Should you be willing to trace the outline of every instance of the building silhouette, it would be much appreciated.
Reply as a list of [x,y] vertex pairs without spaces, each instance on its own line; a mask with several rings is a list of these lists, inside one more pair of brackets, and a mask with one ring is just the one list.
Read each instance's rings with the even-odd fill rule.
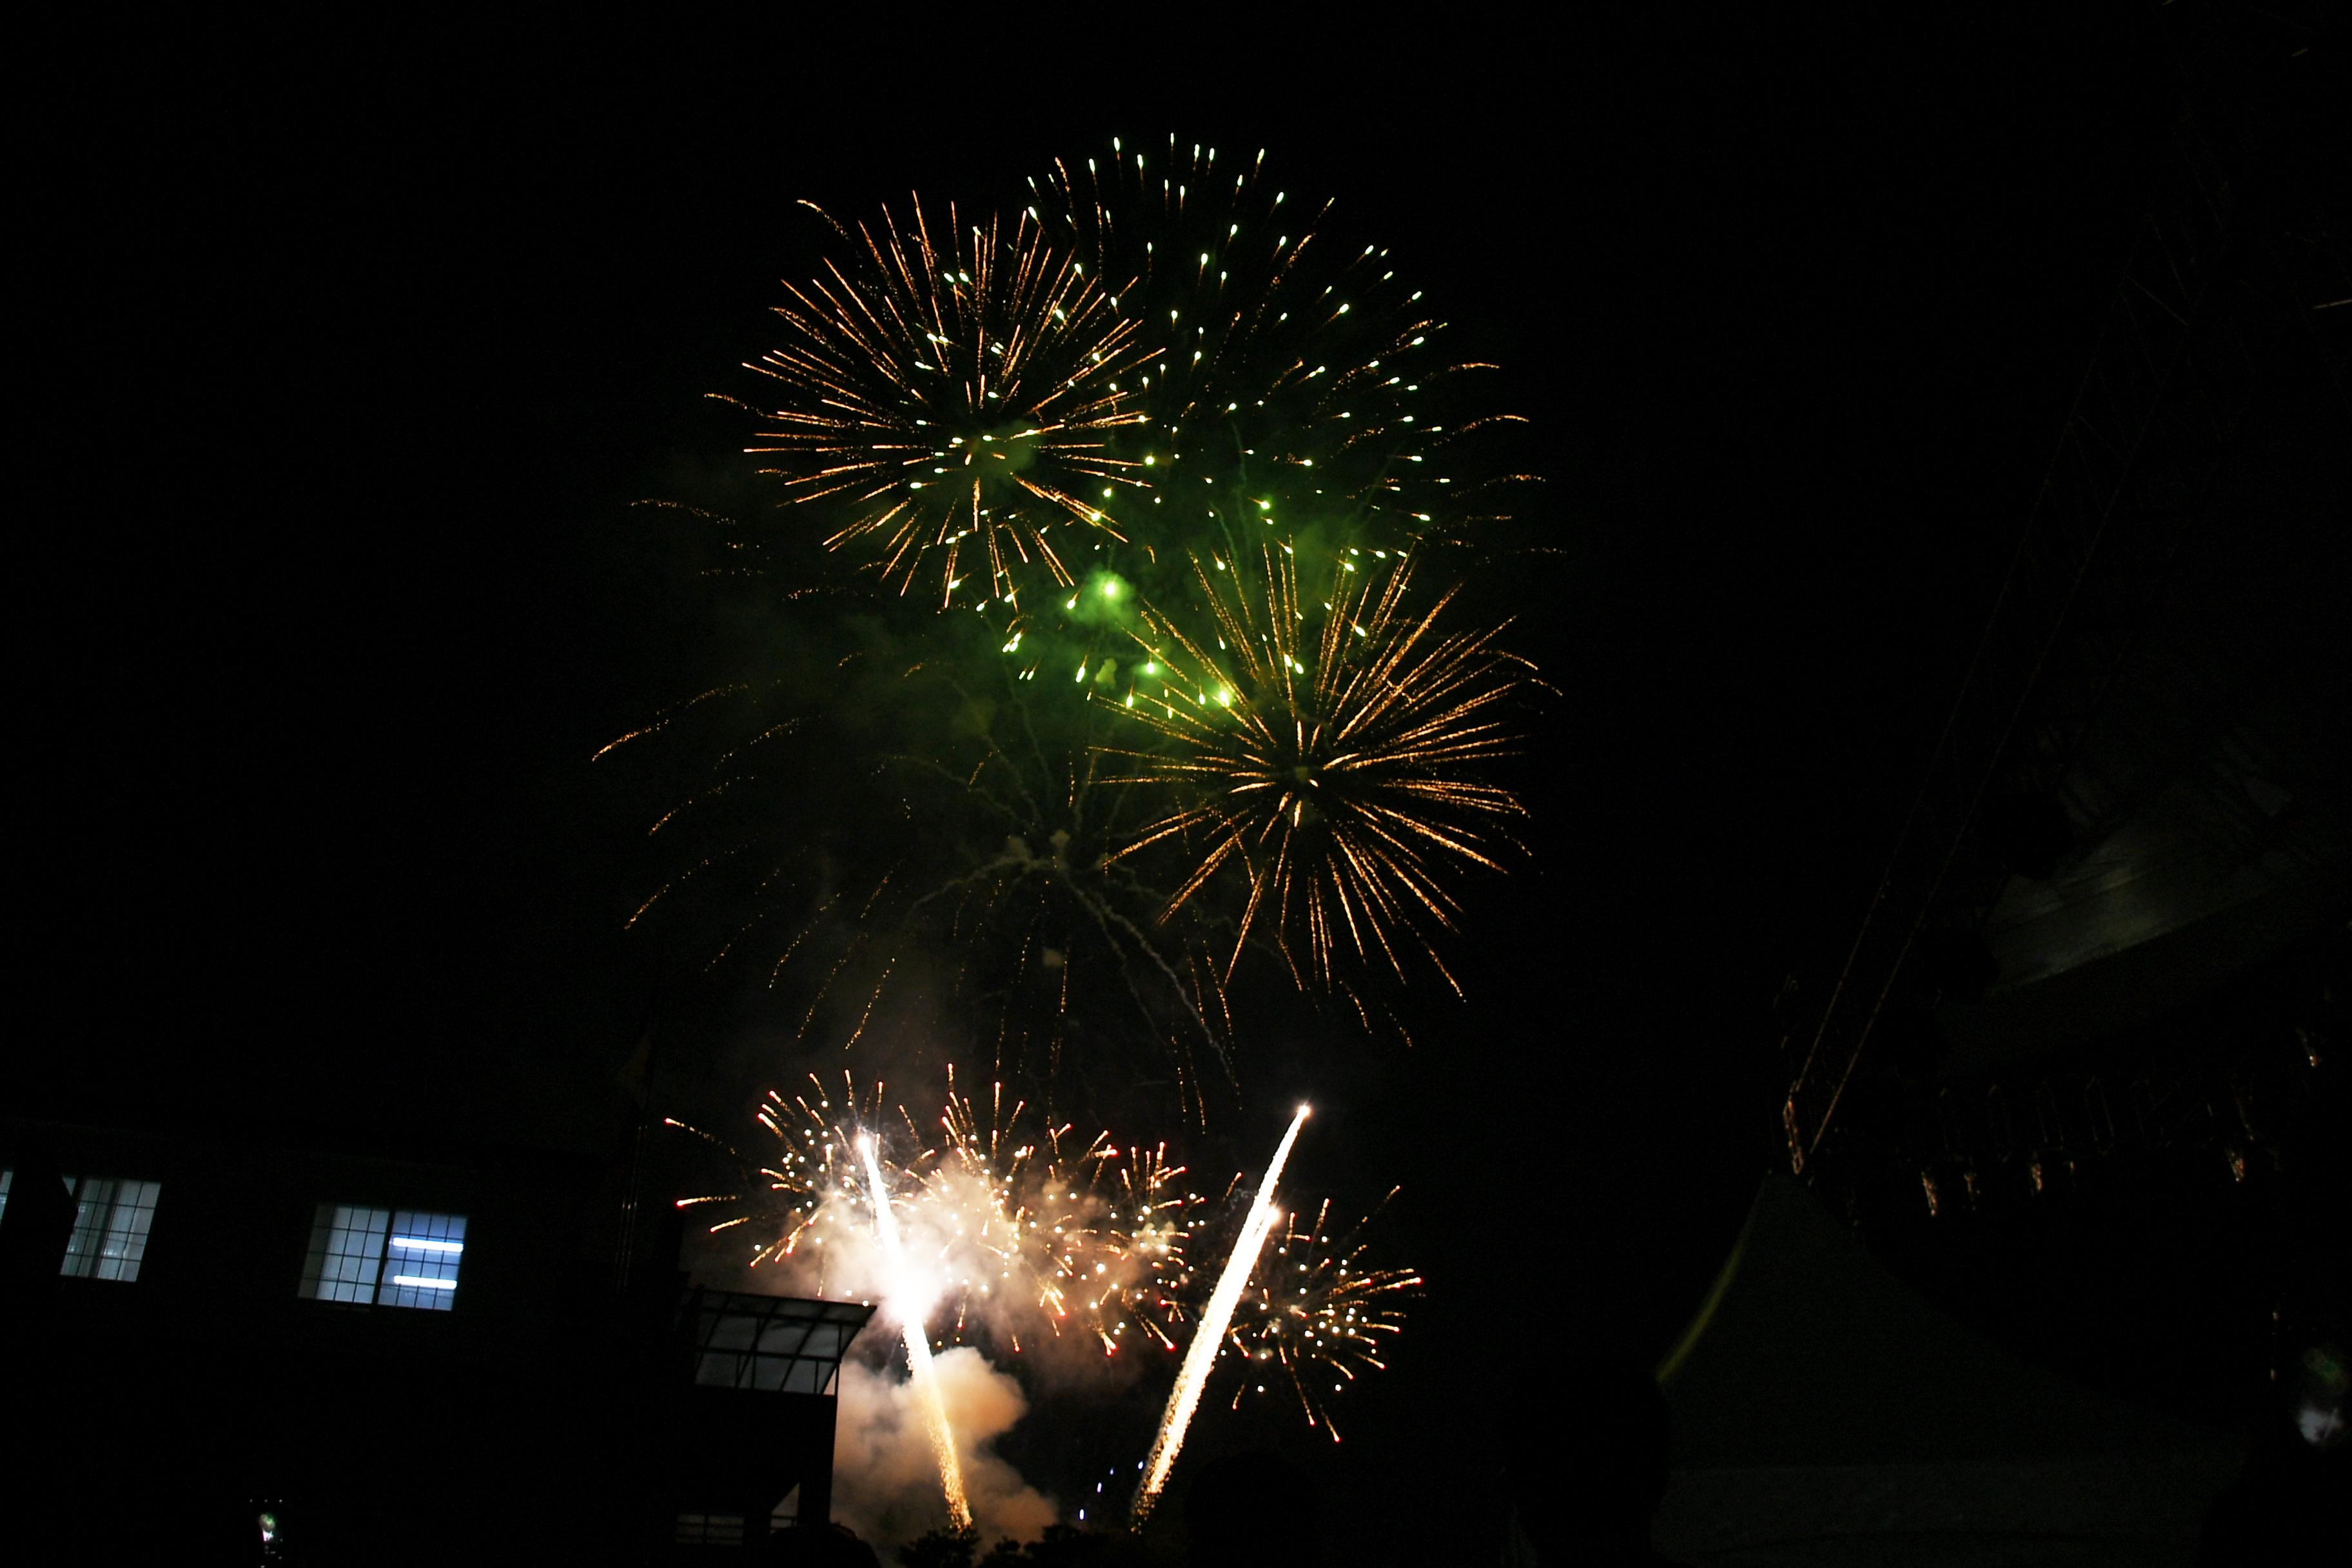
[[209,1142],[98,1129],[0,1124],[0,1206],[11,1462],[8,1538],[56,1563],[685,1562],[828,1518],[838,1364],[874,1309],[700,1288],[678,1270],[676,1210],[663,1205],[645,1226],[631,1224],[629,1166],[576,1155],[431,1145],[373,1149]]

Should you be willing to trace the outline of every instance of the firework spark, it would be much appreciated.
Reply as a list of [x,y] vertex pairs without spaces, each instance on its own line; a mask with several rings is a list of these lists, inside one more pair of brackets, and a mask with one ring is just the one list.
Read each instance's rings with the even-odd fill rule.
[[1167,840],[1181,843],[1196,858],[1169,908],[1177,910],[1229,866],[1239,873],[1246,893],[1227,972],[1262,921],[1299,979],[1299,952],[1323,984],[1332,984],[1335,951],[1380,956],[1402,978],[1401,950],[1408,941],[1460,992],[1433,943],[1432,928],[1453,931],[1459,907],[1444,874],[1463,862],[1499,871],[1500,824],[1525,812],[1512,794],[1475,775],[1517,748],[1506,705],[1528,667],[1495,645],[1501,627],[1464,633],[1440,627],[1451,593],[1423,611],[1410,609],[1411,565],[1381,553],[1339,562],[1326,596],[1303,597],[1293,555],[1270,544],[1253,552],[1256,560],[1194,562],[1195,584],[1216,630],[1202,637],[1157,611],[1146,616],[1147,676],[1121,706],[1162,742],[1156,749],[1118,752],[1136,770],[1121,782],[1177,788],[1182,802],[1119,852],[1129,855]]
[[[1070,1038],[1150,1058],[1154,1079],[1173,1077],[1181,1105],[1204,1116],[1205,1079],[1231,1075],[1232,1012],[1215,912],[1166,921],[1169,866],[1111,858],[1158,807],[1140,792],[1097,786],[1105,761],[1095,746],[1129,728],[1108,703],[1053,700],[990,659],[979,616],[941,621],[930,639],[940,656],[908,672],[874,670],[875,659],[793,672],[789,684],[812,688],[795,700],[782,681],[725,689],[643,727],[682,727],[681,743],[732,742],[682,787],[670,780],[646,820],[653,842],[690,844],[694,860],[671,868],[628,922],[694,945],[706,969],[731,960],[799,997],[798,1037],[898,1026],[929,984],[969,1030],[954,1054],[986,1049],[1009,1073],[1050,1084]],[[845,789],[847,756],[860,756],[863,776]],[[616,740],[600,756],[625,756],[634,735]],[[825,710],[828,700],[861,716],[856,724]],[[1108,626],[1123,654],[1133,645],[1128,630]],[[1108,700],[1121,689],[1108,679],[1091,691]],[[1104,658],[1093,668],[1110,678],[1118,661]]]
[[886,1125],[879,1084],[861,1095],[846,1079],[837,1101],[813,1078],[810,1091],[788,1100],[771,1090],[757,1115],[776,1148],[757,1168],[720,1139],[673,1121],[745,1167],[735,1191],[683,1199],[681,1205],[726,1205],[710,1235],[748,1227],[751,1266],[790,1268],[816,1294],[889,1295],[894,1260],[868,1245],[880,1231],[872,1180],[859,1180],[863,1142],[873,1142],[901,1252],[930,1287],[926,1321],[953,1342],[973,1337],[1016,1356],[1043,1338],[1075,1337],[1109,1355],[1138,1341],[1172,1351],[1189,1317],[1187,1240],[1206,1220],[1210,1201],[1183,1186],[1184,1166],[1170,1163],[1165,1147],[1120,1150],[1106,1131],[1081,1144],[1066,1123],[1034,1137],[1024,1131],[1027,1108],[996,1085],[986,1111],[955,1091],[951,1074],[948,1098],[930,1133],[900,1105],[894,1115],[912,1150],[895,1160],[876,1132]]
[[1109,1356],[1117,1353],[1131,1331],[1163,1349],[1173,1349],[1186,1315],[1186,1242],[1206,1201],[1181,1185],[1186,1168],[1170,1163],[1165,1146],[1119,1152],[1108,1132],[1099,1133],[1074,1156],[1064,1152],[1071,1140],[1068,1125],[1048,1130],[1045,1148],[1016,1140],[1024,1105],[1004,1108],[1001,1083],[984,1128],[971,1100],[953,1094],[940,1118],[947,1139],[924,1184],[924,1197],[950,1202],[957,1186],[989,1192],[992,1216],[1006,1236],[1003,1279],[1026,1289],[1037,1314],[1056,1336],[1073,1324]]
[[1310,1426],[1318,1426],[1339,1442],[1339,1435],[1328,1414],[1329,1399],[1368,1372],[1385,1370],[1384,1342],[1402,1331],[1402,1299],[1423,1286],[1422,1277],[1408,1269],[1370,1267],[1363,1236],[1378,1208],[1341,1238],[1331,1236],[1331,1205],[1325,1201],[1310,1225],[1301,1227],[1295,1213],[1273,1252],[1265,1254],[1226,1339],[1239,1357],[1242,1374],[1231,1405],[1236,1409],[1250,1394],[1265,1393],[1270,1377],[1286,1381]]
[[[1066,1125],[1026,1132],[1027,1108],[995,1084],[985,1101],[956,1092],[952,1076],[932,1133],[901,1105],[887,1114],[880,1084],[860,1091],[849,1079],[829,1094],[816,1079],[791,1100],[771,1090],[757,1117],[777,1146],[756,1168],[724,1141],[678,1121],[676,1126],[733,1159],[745,1173],[734,1191],[680,1199],[680,1206],[727,1205],[709,1234],[746,1233],[751,1264],[793,1270],[798,1289],[921,1303],[929,1336],[1019,1357],[1045,1342],[1092,1345],[1109,1357],[1134,1344],[1167,1353],[1184,1349],[1187,1333],[1206,1336],[1216,1370],[1240,1367],[1233,1406],[1279,1381],[1294,1394],[1309,1425],[1337,1434],[1328,1411],[1332,1396],[1383,1364],[1384,1342],[1402,1331],[1402,1301],[1422,1284],[1419,1275],[1367,1261],[1370,1216],[1335,1237],[1328,1201],[1305,1226],[1294,1216],[1270,1252],[1265,1237],[1234,1245],[1255,1268],[1243,1269],[1238,1302],[1221,1334],[1208,1332],[1201,1290],[1213,1284],[1187,1262],[1202,1237],[1239,1225],[1241,1235],[1260,1213],[1241,1174],[1217,1197],[1190,1188],[1164,1147],[1119,1150],[1107,1132],[1080,1143]],[[887,1194],[897,1250],[886,1249],[876,1194]]]
[[[1481,757],[1403,748],[1405,779],[1381,773],[1379,748],[1318,758],[1346,718],[1265,753],[1276,766],[1316,775],[1271,837],[1241,795],[1197,816],[1205,725],[1178,723],[1168,676],[1231,676],[1242,716],[1192,714],[1275,737],[1300,701],[1250,688],[1248,664],[1295,688],[1316,638],[1289,618],[1273,630],[1280,648],[1234,645],[1225,621],[1263,587],[1202,602],[1197,573],[1276,551],[1297,580],[1360,579],[1412,549],[1426,579],[1439,542],[1476,544],[1522,475],[1498,473],[1487,436],[1517,421],[1485,405],[1492,384],[1381,246],[1341,237],[1324,204],[1277,189],[1264,163],[1169,140],[1164,152],[1113,142],[1106,157],[1061,161],[1001,216],[903,203],[835,232],[832,258],[789,290],[778,345],[753,365],[754,448],[781,483],[780,528],[728,529],[730,556],[797,602],[774,680],[733,686],[656,717],[615,742],[689,733],[791,691],[736,733],[698,788],[671,794],[653,826],[693,857],[667,866],[630,924],[724,923],[701,943],[709,963],[737,953],[803,995],[800,1032],[895,1027],[935,980],[970,1037],[1017,1074],[1056,1082],[1066,1043],[1166,1054],[1180,1106],[1205,1123],[1213,1078],[1234,1074],[1234,962],[1254,936],[1281,953],[1293,983],[1343,994],[1372,1030],[1385,977],[1330,964],[1347,951],[1398,971],[1456,918],[1448,872],[1494,857],[1496,827],[1517,804],[1460,774]],[[819,539],[898,592],[956,615],[880,616],[854,584],[812,585],[807,557]],[[1184,788],[1186,807],[1101,775],[1104,758],[1129,746],[1161,755],[1119,772]],[[1105,710],[1154,705],[1181,735],[1146,736]],[[1197,872],[1232,867],[1246,896],[1202,898]],[[1155,817],[1192,851],[1136,857]],[[1370,685],[1307,690],[1373,708]],[[1315,816],[1360,785],[1343,828]],[[1461,663],[1508,663],[1473,637]],[[1446,639],[1401,626],[1397,641],[1430,648]],[[796,808],[826,795],[825,821]]]
[[972,1518],[923,1321],[930,1292],[920,1288],[908,1268],[888,1194],[876,1156],[874,1138],[869,1134],[859,1137],[857,1148],[865,1167],[877,1233],[894,1278],[895,1289],[887,1297],[901,1321],[912,1379],[916,1386],[953,1528],[959,1531],[971,1529]]
[[1031,182],[1038,223],[1090,260],[1159,352],[1129,379],[1150,419],[1121,433],[1122,446],[1143,458],[1155,536],[1172,544],[1270,528],[1292,544],[1395,548],[1434,534],[1459,535],[1496,514],[1500,479],[1462,442],[1481,427],[1524,422],[1476,407],[1479,364],[1450,356],[1445,328],[1379,245],[1352,246],[1327,231],[1331,204],[1296,200],[1267,179],[1265,154],[1236,160],[1171,137],[1163,153],[1112,142],[1108,157],[1056,162],[1048,175]]
[[902,218],[886,209],[877,224],[834,227],[855,249],[803,287],[788,284],[784,342],[751,366],[782,389],[775,401],[755,410],[762,424],[751,451],[771,459],[793,502],[838,498],[850,518],[824,542],[861,552],[903,594],[925,573],[937,584],[940,603],[1017,605],[1024,589],[1069,588],[1076,580],[1065,555],[1076,542],[1125,538],[1115,512],[1121,487],[1133,490],[1132,464],[1109,451],[1109,433],[1144,417],[1118,384],[1146,361],[1135,326],[1076,256],[1048,244],[1033,219],[964,225],[950,205],[945,231],[935,234],[919,199]]
[[1302,1103],[1296,1113],[1259,1184],[1240,1233],[1189,1344],[1132,1504],[1132,1521],[1139,1530],[1148,1517],[1177,1458],[1203,1388],[1255,1263],[1279,1215],[1273,1202],[1283,1166],[1310,1109]]
[[771,1089],[754,1115],[775,1146],[760,1162],[747,1159],[725,1140],[671,1118],[667,1123],[722,1152],[739,1167],[734,1190],[682,1198],[678,1207],[722,1205],[734,1211],[708,1227],[713,1235],[751,1226],[751,1266],[806,1259],[806,1287],[817,1295],[873,1296],[884,1287],[875,1271],[849,1265],[849,1279],[835,1273],[835,1258],[858,1258],[861,1240],[873,1235],[878,1223],[869,1209],[873,1184],[861,1179],[857,1141],[881,1123],[882,1086],[877,1082],[863,1097],[845,1072],[839,1106],[813,1073],[806,1091],[789,1100]]

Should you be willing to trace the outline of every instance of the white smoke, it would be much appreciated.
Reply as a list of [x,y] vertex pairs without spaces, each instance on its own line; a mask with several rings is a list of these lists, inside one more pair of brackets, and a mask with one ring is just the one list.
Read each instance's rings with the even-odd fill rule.
[[[949,1523],[937,1469],[912,1383],[894,1379],[889,1370],[851,1361],[840,1370],[833,1515],[870,1542],[882,1546],[906,1541]],[[965,1489],[982,1542],[1006,1537],[1033,1542],[1057,1518],[1056,1507],[992,1451],[992,1444],[1024,1416],[1028,1405],[1017,1381],[989,1365],[976,1349],[959,1346],[934,1356],[935,1373],[962,1467]]]

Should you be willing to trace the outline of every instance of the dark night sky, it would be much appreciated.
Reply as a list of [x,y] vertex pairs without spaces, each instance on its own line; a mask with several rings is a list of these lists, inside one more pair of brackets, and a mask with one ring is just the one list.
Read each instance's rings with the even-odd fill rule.
[[[1549,485],[1530,524],[1564,552],[1529,578],[1523,642],[1566,692],[1538,749],[1538,866],[1475,910],[1473,1008],[1409,1060],[1358,1068],[1313,1173],[1345,1185],[1409,1182],[1393,1244],[1462,1289],[1425,1310],[1433,1359],[1400,1373],[1385,1421],[1491,1352],[1483,1287],[1575,1303],[1571,1318],[1633,1343],[1670,1332],[1706,1279],[1773,1150],[1775,1072],[1765,1010],[1780,971],[1851,920],[2054,435],[2128,237],[2168,78],[2147,20],[1877,19],[1851,31],[1790,13],[1738,24],[1467,26],[1365,37],[1341,27],[1145,39],[709,32],[698,37],[191,37],[133,68],[60,60],[77,82],[32,148],[47,385],[35,425],[58,481],[48,517],[26,520],[59,566],[26,583],[37,722],[20,734],[37,795],[36,1016],[53,1043],[30,1102],[61,1114],[290,1125],[589,1139],[648,1004],[649,967],[615,935],[638,811],[585,767],[595,746],[692,687],[710,615],[676,546],[625,505],[730,462],[730,426],[700,400],[760,345],[775,280],[812,254],[794,197],[854,213],[906,192],[978,192],[1116,132],[1267,147],[1290,187],[1331,193],[1498,360]],[[1455,1224],[1478,1140],[1495,1137],[1512,1178],[1559,1192],[1560,1231],[1525,1269],[1494,1270],[1499,1219]]]

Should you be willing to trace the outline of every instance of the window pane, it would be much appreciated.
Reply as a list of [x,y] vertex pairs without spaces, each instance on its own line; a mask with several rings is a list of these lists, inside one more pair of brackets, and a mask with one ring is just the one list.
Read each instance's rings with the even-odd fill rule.
[[751,1349],[760,1321],[747,1315],[731,1314],[718,1317],[709,1323],[704,1341],[707,1347],[715,1351],[747,1351]]
[[863,1306],[703,1290],[693,1297],[695,1339],[699,1350],[693,1380],[700,1385],[817,1394],[835,1390],[840,1356],[872,1309]]
[[110,1203],[114,1183],[102,1178],[68,1178],[68,1184],[76,1198],[76,1215],[61,1265],[62,1275],[88,1278],[95,1262],[98,1238],[102,1232],[106,1210]]
[[318,1300],[367,1304],[374,1301],[391,1215],[390,1211],[323,1204],[319,1206],[300,1294]]
[[97,1278],[129,1282],[137,1280],[160,1189],[158,1183],[133,1180],[120,1182],[98,1246],[98,1257],[94,1272]]
[[380,1299],[386,1305],[447,1310],[453,1306],[463,1253],[466,1225],[465,1217],[403,1210],[393,1215]]
[[446,1310],[453,1305],[465,1244],[466,1222],[464,1216],[321,1204],[317,1212],[300,1294],[316,1300]]
[[137,1279],[160,1186],[157,1183],[94,1177],[66,1178],[76,1200],[76,1217],[59,1268],[62,1275],[128,1282]]

